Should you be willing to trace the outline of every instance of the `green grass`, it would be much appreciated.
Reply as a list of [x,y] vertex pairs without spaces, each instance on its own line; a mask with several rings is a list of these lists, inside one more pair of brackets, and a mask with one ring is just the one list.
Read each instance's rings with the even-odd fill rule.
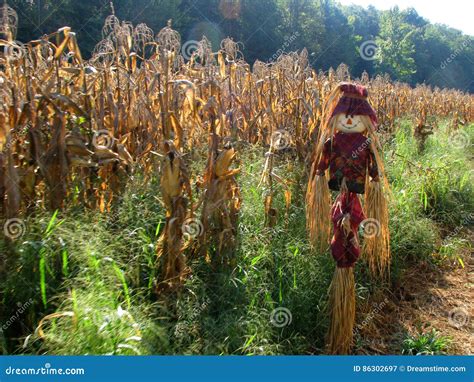
[[[469,218],[474,212],[474,172],[470,171],[472,167],[472,145],[462,148],[448,144],[449,136],[446,124],[442,124],[440,130],[428,139],[424,152],[418,153],[411,131],[409,122],[404,122],[398,131],[391,145],[386,149],[386,158],[393,197],[390,220],[392,239],[392,252],[404,260],[431,259],[440,247],[443,251],[442,229],[454,237],[460,233],[463,227],[469,225]],[[472,136],[474,131],[474,124],[463,129]]]
[[406,339],[403,341],[402,350],[402,354],[407,355],[441,355],[446,354],[451,340],[444,336],[434,329],[429,330],[421,330],[417,333],[413,335],[408,335]]
[[[264,195],[268,190],[257,186],[264,161],[265,149],[243,146],[239,149],[242,173],[237,180],[241,186],[243,203],[240,217],[234,268],[224,267],[212,268],[202,257],[190,261],[192,272],[181,291],[164,297],[155,295],[155,281],[160,270],[156,267],[155,244],[164,224],[164,211],[160,201],[158,178],[145,182],[137,171],[122,196],[118,198],[111,212],[103,215],[76,207],[65,213],[40,212],[26,220],[27,233],[13,244],[0,241],[0,249],[8,255],[6,276],[0,281],[3,303],[1,322],[15,314],[17,302],[34,301],[26,312],[0,335],[2,353],[98,354],[303,354],[323,352],[325,334],[328,326],[327,307],[327,291],[334,269],[334,263],[329,253],[316,253],[310,248],[305,230],[304,195],[306,185],[304,167],[288,153],[275,155],[275,173],[291,181],[292,204],[286,212],[282,185],[276,185],[274,206],[279,212],[277,224],[273,228],[264,227]],[[454,149],[445,143],[448,133],[444,127],[427,141],[425,152],[419,154],[407,122],[403,122],[395,137],[384,149],[393,196],[390,206],[391,249],[393,254],[392,281],[397,281],[403,269],[418,261],[428,261],[438,264],[446,260],[459,262],[459,253],[469,245],[463,237],[463,215],[474,213],[470,146],[465,150]],[[362,259],[356,266],[357,301],[369,299],[372,293],[390,287],[370,279],[365,263]],[[277,307],[291,311],[291,324],[279,328],[271,323],[271,314]],[[44,339],[34,332],[41,318],[55,312],[70,312],[64,316],[44,322]],[[189,157],[193,174],[204,169],[204,158],[201,152]],[[403,351],[423,352],[423,337],[410,339]],[[438,346],[442,338],[436,334],[430,342]],[[473,125],[465,128],[472,137]]]

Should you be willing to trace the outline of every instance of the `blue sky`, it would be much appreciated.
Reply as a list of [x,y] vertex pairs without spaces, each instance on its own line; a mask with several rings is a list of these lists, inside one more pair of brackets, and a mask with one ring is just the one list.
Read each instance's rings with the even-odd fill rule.
[[335,0],[344,5],[355,4],[366,7],[372,4],[375,8],[385,10],[397,5],[402,9],[412,7],[416,9],[419,15],[434,23],[441,23],[460,30],[467,34],[474,36],[474,24],[473,20],[474,14],[474,2],[471,0],[448,0],[444,1],[434,0],[349,0]]

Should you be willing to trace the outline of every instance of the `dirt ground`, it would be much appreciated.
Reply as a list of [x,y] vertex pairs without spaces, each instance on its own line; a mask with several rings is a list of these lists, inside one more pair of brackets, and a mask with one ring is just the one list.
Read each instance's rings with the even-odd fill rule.
[[400,285],[387,294],[386,291],[377,296],[368,304],[360,310],[357,319],[357,327],[363,340],[356,352],[360,354],[401,354],[402,344],[408,333],[413,334],[423,328],[430,330],[434,328],[443,336],[451,338],[448,353],[461,355],[473,354],[474,348],[474,306],[473,302],[474,298],[473,288],[474,282],[474,253],[467,253],[463,255],[464,269],[458,261],[440,266],[427,263],[420,263],[405,271],[402,275]]

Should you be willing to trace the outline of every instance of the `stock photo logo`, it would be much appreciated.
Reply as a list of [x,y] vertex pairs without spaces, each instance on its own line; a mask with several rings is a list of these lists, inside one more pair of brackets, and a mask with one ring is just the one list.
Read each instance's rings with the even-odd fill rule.
[[187,60],[190,60],[194,53],[198,51],[200,44],[200,42],[195,40],[188,40],[182,45],[181,49],[181,53],[183,57]]
[[278,151],[286,149],[290,147],[291,145],[291,137],[288,131],[284,129],[282,129],[275,131],[272,135],[271,139],[271,143],[273,148]]
[[184,238],[189,240],[194,239],[202,235],[204,231],[204,227],[202,223],[199,219],[192,218],[188,218],[190,219],[185,220],[181,227]]
[[375,41],[373,40],[365,40],[359,47],[359,53],[361,58],[367,61],[375,60],[379,49],[379,47]]
[[13,219],[8,219],[4,224],[3,231],[5,236],[10,239],[12,240],[16,240],[23,236],[26,231],[26,226],[23,220],[18,218],[11,218]]
[[104,130],[99,130],[95,132],[92,139],[92,143],[95,148],[100,150],[101,149],[110,149],[113,147],[114,143],[114,139],[110,134],[108,130],[102,129]]
[[465,39],[460,46],[455,49],[454,50],[446,59],[442,61],[440,65],[440,69],[444,70],[445,69],[461,54],[462,54],[465,49],[473,43],[470,39]]
[[379,235],[380,233],[381,227],[380,223],[377,219],[369,218],[362,221],[361,225],[362,231],[362,236],[366,238],[373,238]]
[[5,57],[11,60],[19,60],[23,58],[26,54],[26,48],[24,44],[18,41],[14,41],[6,45],[6,46],[4,50]]
[[463,327],[467,326],[470,320],[469,314],[466,309],[465,309],[461,307],[458,307],[451,310],[448,315],[448,321],[450,325],[459,329],[463,328]]
[[284,307],[278,307],[271,312],[270,317],[270,321],[273,326],[280,328],[291,325],[292,319],[292,314],[290,310]]
[[17,301],[17,306],[18,308],[12,316],[7,320],[5,322],[0,328],[0,330],[6,330],[16,321],[17,321],[24,312],[33,305],[34,300],[31,297],[29,300],[24,303],[18,302]]
[[52,376],[62,375],[73,376],[78,375],[85,376],[85,369],[77,367],[75,368],[58,368],[54,367],[48,362],[41,367],[14,367],[10,366],[5,369],[5,374],[14,376],[37,375],[54,375]]
[[464,149],[468,148],[471,144],[470,138],[469,134],[465,131],[461,130],[457,130],[451,134],[450,135],[448,139],[449,144],[454,147],[460,149]]

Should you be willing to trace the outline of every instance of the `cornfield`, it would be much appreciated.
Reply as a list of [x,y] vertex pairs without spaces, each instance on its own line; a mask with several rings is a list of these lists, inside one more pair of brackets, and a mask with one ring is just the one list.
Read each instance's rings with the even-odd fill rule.
[[[424,140],[436,127],[432,122],[434,117],[450,118],[453,130],[474,120],[474,98],[463,92],[420,85],[415,88],[391,80],[386,76],[351,78],[348,67],[344,64],[325,73],[310,67],[307,50],[282,55],[273,63],[255,62],[252,66],[244,60],[239,44],[228,38],[223,40],[217,53],[204,36],[190,57],[182,51],[181,38],[170,24],[156,34],[145,24],[135,26],[112,15],[105,20],[102,38],[89,61],[83,58],[74,32],[68,27],[24,44],[15,40],[17,16],[6,4],[2,12],[2,33],[0,63],[1,102],[0,109],[0,185],[1,213],[7,219],[34,213],[36,209],[62,210],[79,205],[105,213],[110,210],[134,173],[142,173],[146,182],[160,172],[162,202],[166,212],[166,223],[156,248],[159,261],[163,260],[162,288],[178,284],[188,273],[184,252],[194,256],[218,256],[210,261],[232,262],[231,253],[241,203],[234,158],[245,145],[259,145],[268,148],[261,181],[268,190],[265,197],[266,224],[273,225],[276,213],[272,201],[276,182],[284,187],[287,206],[292,202],[286,180],[271,171],[279,154],[289,151],[301,162],[309,165],[322,114],[321,107],[330,92],[339,81],[356,80],[368,87],[371,103],[378,112],[382,141],[395,133],[397,118],[408,116],[413,119],[414,133],[422,148]],[[207,163],[202,173],[189,172],[188,154],[203,148],[207,150]],[[211,244],[217,249],[214,255],[205,251]],[[197,198],[193,196],[194,185],[199,190]]]

